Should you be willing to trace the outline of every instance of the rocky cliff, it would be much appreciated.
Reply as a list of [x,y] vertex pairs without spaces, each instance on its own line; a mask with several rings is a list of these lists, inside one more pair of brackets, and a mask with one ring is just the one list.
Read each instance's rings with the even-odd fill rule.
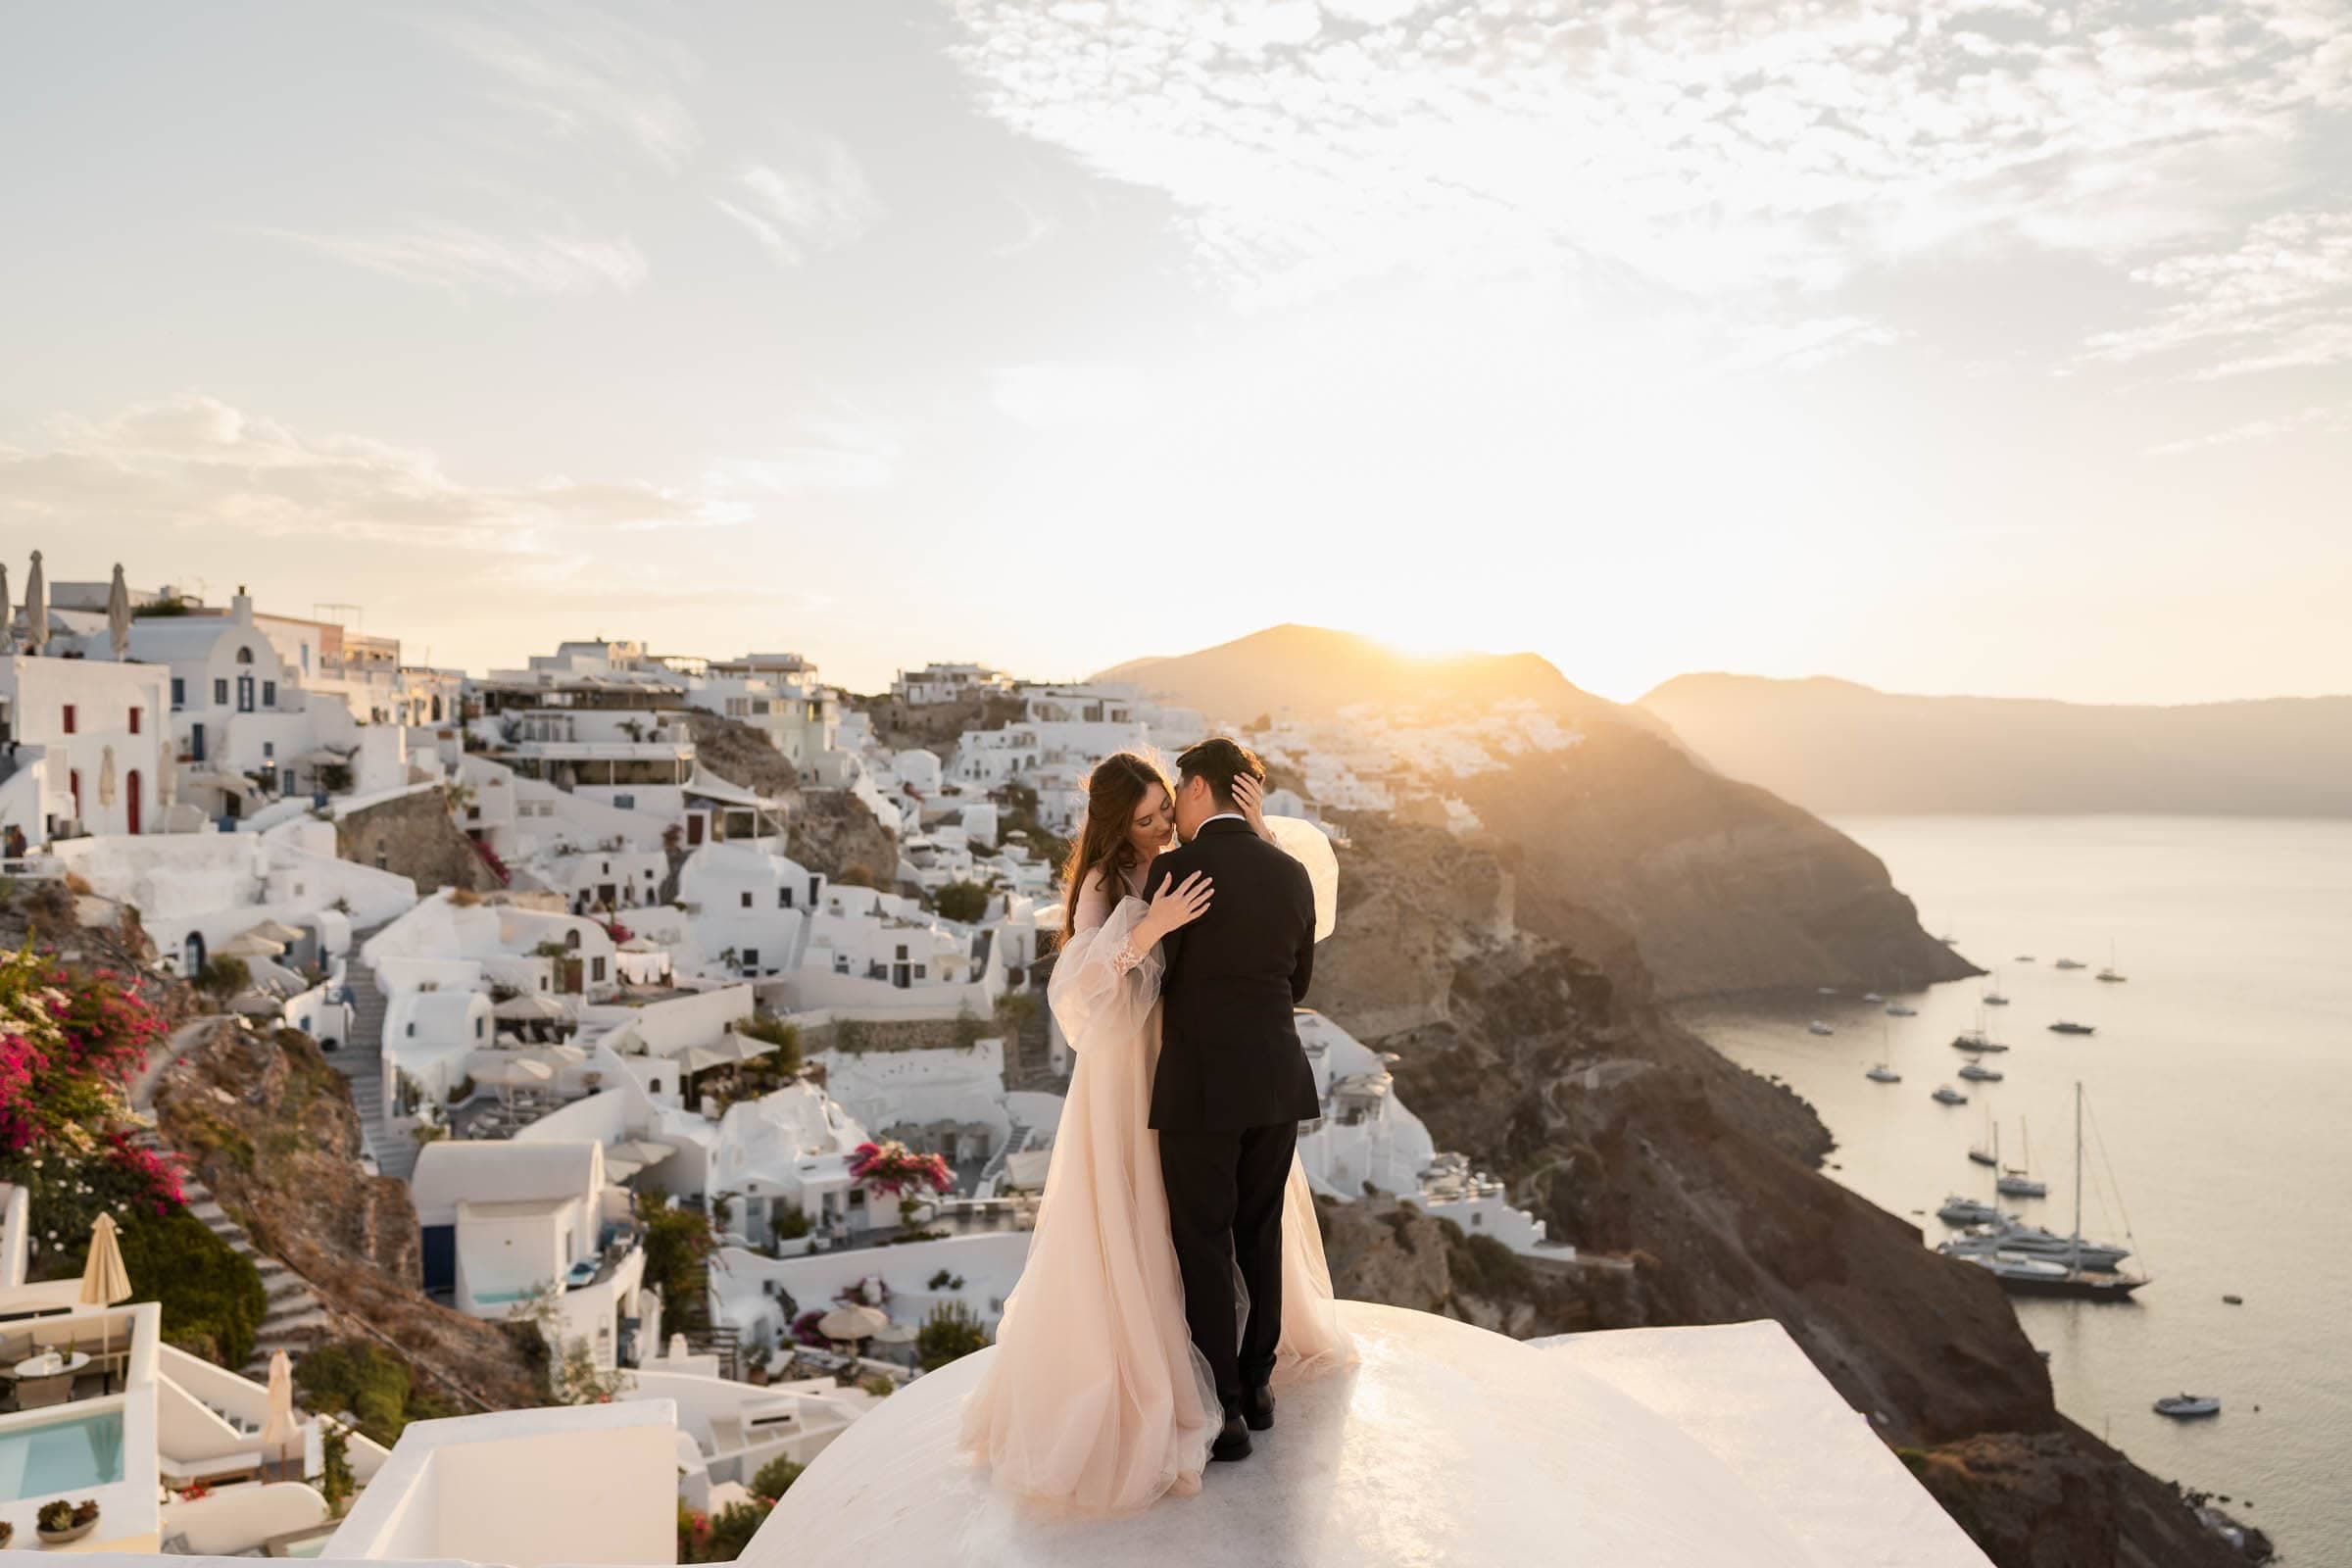
[[[1402,1205],[1346,1205],[1326,1215],[1340,1288],[1529,1335],[1563,1330],[1776,1318],[1886,1440],[1941,1468],[1930,1486],[2003,1568],[2063,1560],[2081,1566],[2243,1563],[2176,1492],[2082,1435],[2055,1410],[2046,1372],[1990,1277],[1927,1250],[1916,1227],[1870,1204],[1818,1172],[1830,1136],[1801,1101],[1734,1065],[1662,1015],[1640,951],[1614,922],[1600,922],[1605,962],[1537,930],[1530,875],[1508,876],[1494,854],[1434,829],[1362,820],[1342,857],[1343,910],[1309,1000],[1376,1048],[1395,1053],[1398,1096],[1426,1121],[1439,1147],[1466,1151],[1587,1258],[1572,1269],[1515,1259],[1484,1238],[1463,1239]],[[2064,1538],[2077,1554],[2052,1558],[2040,1542]],[[2096,1494],[2095,1521],[2077,1517],[2083,1496]]]

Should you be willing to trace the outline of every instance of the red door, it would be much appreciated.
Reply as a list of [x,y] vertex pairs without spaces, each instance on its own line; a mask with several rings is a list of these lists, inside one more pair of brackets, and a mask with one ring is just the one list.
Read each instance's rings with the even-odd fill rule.
[[141,774],[135,769],[128,772],[126,778],[126,804],[127,831],[134,835],[142,833],[142,810]]

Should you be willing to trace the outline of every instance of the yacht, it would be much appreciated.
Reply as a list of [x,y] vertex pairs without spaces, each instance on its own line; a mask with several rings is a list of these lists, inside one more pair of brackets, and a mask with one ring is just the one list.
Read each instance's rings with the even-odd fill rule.
[[[2072,1258],[2076,1243],[2072,1237],[2059,1235],[2042,1227],[2026,1224],[2013,1216],[2003,1215],[1996,1219],[1965,1227],[1960,1235],[1941,1244],[1937,1250],[1955,1257],[2005,1250],[2062,1261]],[[2083,1241],[2080,1245],[2083,1267],[2111,1271],[2132,1252],[2127,1247]]]
[[1966,1104],[1969,1097],[1958,1092],[1948,1085],[1941,1085],[1932,1093],[1932,1099],[1946,1105]]
[[1977,1200],[1958,1196],[1947,1197],[1937,1211],[1937,1217],[1948,1225],[1959,1226],[1993,1224],[2005,1218],[1993,1205]]
[[1995,1082],[2002,1081],[2005,1075],[1999,1070],[1987,1067],[1975,1059],[1962,1065],[1958,1071],[1958,1076],[1963,1079],[1980,1082]]
[[1982,1028],[1966,1030],[1956,1036],[1952,1042],[1954,1049],[1975,1054],[1995,1054],[2007,1052],[2010,1048],[2005,1044],[1990,1041]]
[[1885,999],[1881,994],[1874,992],[1867,992],[1862,995],[1861,1000],[1868,1003],[1882,1003]]
[[1885,1084],[1900,1083],[1902,1077],[1884,1061],[1870,1067],[1865,1076],[1873,1081]]
[[1807,1026],[1809,1033],[1818,1036],[1828,1036],[1835,1033],[1833,1027],[1820,1019],[1810,1020]]
[[2092,1035],[2095,1031],[2093,1026],[2062,1019],[2048,1025],[2049,1031],[2067,1035],[2087,1036]]
[[1982,999],[1984,1004],[1992,1006],[2005,1006],[2010,1004],[2010,1000],[1997,992],[1987,992]]
[[2004,1197],[2040,1199],[2047,1197],[2047,1184],[2018,1171],[2006,1171],[1996,1181],[1996,1192]]
[[2077,970],[2086,967],[2082,962],[2062,956],[2055,961],[2053,966],[2058,969],[2067,970]]
[[2154,1401],[2153,1408],[2157,1413],[2178,1419],[2186,1419],[2216,1415],[2222,1409],[2219,1396],[2195,1396],[2184,1394],[2160,1397]]
[[1916,1009],[1899,1003],[1888,1004],[1885,1010],[1888,1016],[1906,1017],[1917,1016]]

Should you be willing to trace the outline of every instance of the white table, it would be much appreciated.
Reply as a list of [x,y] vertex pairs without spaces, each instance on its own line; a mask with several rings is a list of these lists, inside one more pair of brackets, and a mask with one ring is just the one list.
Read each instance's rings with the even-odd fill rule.
[[91,1358],[86,1352],[74,1351],[69,1356],[62,1356],[53,1350],[40,1353],[17,1363],[12,1370],[13,1376],[20,1379],[48,1377],[66,1373],[79,1373],[91,1364]]

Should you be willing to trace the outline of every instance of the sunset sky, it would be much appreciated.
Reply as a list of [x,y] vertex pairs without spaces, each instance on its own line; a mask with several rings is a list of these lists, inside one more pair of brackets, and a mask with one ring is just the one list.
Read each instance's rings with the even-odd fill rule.
[[252,590],[268,609],[352,603],[417,661],[485,669],[581,635],[638,636],[664,653],[800,649],[854,690],[934,658],[1060,676],[1303,620],[1411,645],[1538,651],[1589,689],[1626,699],[1682,670],[1839,675],[1888,689],[2162,703],[2352,688],[2352,3],[1570,4],[1560,0],[800,0],[648,7],[13,6],[0,30],[0,550],[17,592],[33,547],[55,576]]

